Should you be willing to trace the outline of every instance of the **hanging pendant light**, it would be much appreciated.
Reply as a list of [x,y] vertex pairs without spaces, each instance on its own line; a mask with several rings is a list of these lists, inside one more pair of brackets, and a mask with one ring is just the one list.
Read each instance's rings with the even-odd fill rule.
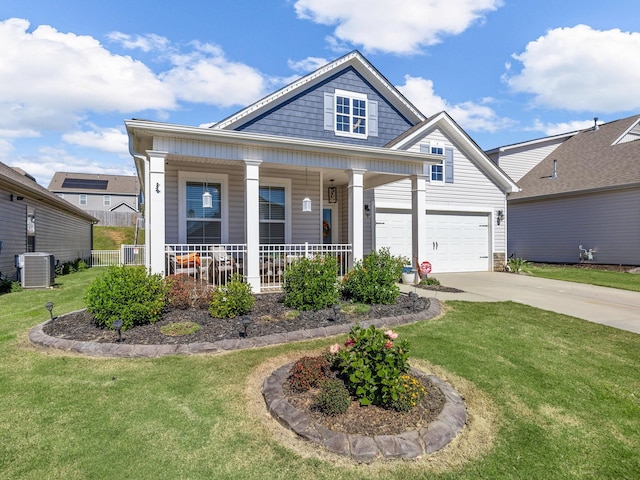
[[203,208],[212,208],[212,196],[210,192],[209,194],[208,188],[208,184],[206,184],[204,194],[203,192],[202,199],[202,204]]
[[305,212],[311,212],[312,210],[311,205],[311,201],[308,195],[308,169],[306,169],[305,172],[306,191],[306,195],[302,203],[302,211]]

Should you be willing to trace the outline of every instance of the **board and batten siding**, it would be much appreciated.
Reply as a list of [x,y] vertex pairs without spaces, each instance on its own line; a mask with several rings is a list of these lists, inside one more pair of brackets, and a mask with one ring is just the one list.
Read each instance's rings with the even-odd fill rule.
[[579,259],[578,245],[582,245],[585,249],[596,249],[594,263],[607,264],[640,265],[640,188],[631,190],[625,190],[526,202],[514,202],[509,204],[509,240],[508,253],[520,258],[536,262],[569,263],[578,263]]
[[[303,92],[287,102],[242,125],[238,126],[235,130],[284,136],[321,140],[359,145],[383,146],[411,127],[411,123],[403,117],[360,75],[352,67],[348,67],[319,84]],[[364,139],[336,136],[333,131],[324,130],[324,93],[333,94],[336,89],[348,91],[367,95],[367,100],[378,102],[378,135]]]

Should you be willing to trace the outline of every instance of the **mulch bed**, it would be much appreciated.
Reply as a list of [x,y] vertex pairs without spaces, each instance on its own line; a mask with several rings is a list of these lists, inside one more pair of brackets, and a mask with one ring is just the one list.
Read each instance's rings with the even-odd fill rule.
[[[365,435],[393,435],[425,426],[436,418],[442,409],[445,401],[443,394],[426,379],[420,378],[428,393],[421,403],[409,412],[404,413],[373,406],[361,407],[355,400],[344,415],[325,416],[314,407],[316,390],[303,393],[288,392],[287,399],[292,404],[316,421],[335,431]],[[337,318],[332,308],[313,312],[301,312],[298,317],[290,319],[285,316],[291,309],[284,307],[284,293],[269,293],[255,295],[256,303],[249,316],[252,322],[247,331],[247,338],[332,325],[357,322],[377,318],[397,316],[429,309],[430,299],[421,296],[414,307],[413,301],[406,295],[400,295],[396,304],[388,305],[374,305],[367,314],[348,314],[341,310]],[[237,339],[244,330],[241,318],[223,319],[211,317],[206,309],[189,308],[167,310],[160,321],[153,324],[135,327],[122,333],[126,344],[156,345],[161,344],[183,344],[199,342],[213,342],[226,339]],[[114,343],[118,337],[117,332],[96,326],[92,315],[85,310],[62,316],[46,324],[43,329],[46,334],[60,338],[101,343]],[[181,336],[169,336],[161,333],[160,328],[168,323],[193,321],[202,327],[197,333]]]
[[[400,295],[396,304],[388,305],[373,305],[368,314],[348,314],[342,311],[338,315],[337,320],[332,308],[311,312],[301,312],[298,317],[289,319],[284,316],[292,310],[284,306],[284,293],[266,293],[255,295],[256,302],[252,312],[248,315],[252,322],[247,329],[247,337],[257,337],[266,335],[361,321],[378,318],[396,316],[426,310],[429,306],[429,298],[420,297],[414,309],[412,300],[406,295]],[[122,332],[126,344],[160,345],[165,344],[185,344],[199,342],[213,342],[221,340],[239,338],[244,331],[241,317],[228,319],[212,318],[207,310],[194,308],[167,310],[159,321],[153,324],[138,326]],[[62,316],[45,325],[43,331],[48,335],[60,338],[101,343],[114,343],[119,335],[113,330],[97,326],[91,314],[86,310]],[[195,322],[202,327],[197,333],[181,336],[167,336],[160,332],[161,326],[174,322],[187,322]]]
[[426,378],[419,378],[427,392],[422,402],[408,412],[401,412],[372,405],[362,407],[355,399],[351,404],[346,413],[333,416],[323,415],[316,407],[315,398],[319,390],[314,389],[304,392],[297,392],[292,390],[285,384],[285,395],[288,402],[299,410],[303,411],[314,423],[320,423],[332,431],[369,436],[380,435],[395,435],[425,427],[436,418],[441,411],[445,403],[445,398],[441,391]]

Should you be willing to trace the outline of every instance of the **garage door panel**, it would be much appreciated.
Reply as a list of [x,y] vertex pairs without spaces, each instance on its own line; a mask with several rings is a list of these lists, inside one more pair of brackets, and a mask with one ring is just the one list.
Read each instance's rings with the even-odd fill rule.
[[[490,269],[489,256],[490,247],[488,221],[487,215],[446,213],[428,213],[426,221],[427,241],[426,248],[427,256],[418,261],[429,261],[432,265],[432,273],[476,271],[486,271]],[[412,259],[412,230],[411,213],[391,212],[376,212],[376,248],[389,247],[392,255],[402,255]]]
[[432,247],[429,252],[432,258],[433,273],[474,271],[489,271],[489,229],[486,215],[456,214],[435,214],[429,213],[427,217],[427,245]]

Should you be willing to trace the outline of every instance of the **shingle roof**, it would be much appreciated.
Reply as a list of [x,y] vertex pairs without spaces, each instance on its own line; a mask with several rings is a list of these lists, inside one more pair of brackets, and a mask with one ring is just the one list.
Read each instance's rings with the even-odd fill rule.
[[[78,192],[85,193],[95,191],[102,194],[122,194],[137,195],[140,191],[139,181],[137,176],[129,176],[82,173],[56,172],[50,182],[48,189],[53,192]],[[105,188],[96,189],[95,187],[88,184],[84,185],[82,181],[95,182],[97,186],[101,181]]]
[[[640,140],[630,141],[625,143],[617,142],[621,137],[640,121],[640,114],[600,125],[597,129],[592,128],[579,132],[563,143],[524,176],[518,183],[523,191],[509,195],[509,200],[517,200],[582,192],[594,190],[621,188],[627,186],[640,185]],[[553,178],[554,162],[556,160],[557,176]]]
[[20,194],[38,199],[54,205],[61,209],[69,212],[93,222],[98,222],[95,218],[83,210],[62,199],[37,183],[33,177],[29,175],[21,169],[10,167],[0,162],[0,184],[6,184],[16,195]]

